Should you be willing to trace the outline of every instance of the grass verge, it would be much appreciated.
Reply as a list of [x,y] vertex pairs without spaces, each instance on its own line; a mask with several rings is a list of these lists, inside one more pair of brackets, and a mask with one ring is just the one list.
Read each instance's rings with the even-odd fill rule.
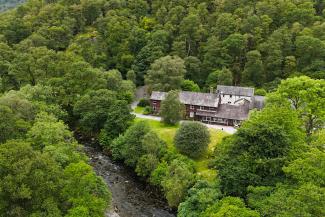
[[137,106],[134,110],[135,113],[139,114],[143,114],[145,108],[143,107],[141,107]]
[[[202,156],[198,159],[193,159],[195,163],[196,168],[198,175],[207,180],[210,181],[214,179],[216,175],[216,171],[214,170],[209,169],[209,161],[211,160],[211,156],[215,148],[222,140],[225,136],[230,135],[223,131],[214,129],[209,129],[211,142],[210,142],[208,150],[206,154]],[[169,149],[177,152],[176,148],[175,148],[173,140],[177,130],[179,127],[179,125],[174,126],[170,126],[158,121],[138,118],[135,119],[136,122],[144,120],[148,122],[151,127],[160,137],[162,139],[166,142]]]

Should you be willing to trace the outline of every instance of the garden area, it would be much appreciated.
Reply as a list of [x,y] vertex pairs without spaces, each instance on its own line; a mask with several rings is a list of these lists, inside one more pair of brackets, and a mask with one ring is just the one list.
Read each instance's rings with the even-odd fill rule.
[[[210,157],[213,152],[214,148],[221,142],[224,137],[228,135],[226,132],[219,130],[213,129],[209,129],[210,137],[210,142],[208,147],[208,151],[200,157],[196,159],[194,159],[195,165],[196,170],[199,176],[209,181],[214,178],[216,174],[215,170],[209,169],[209,165]],[[174,139],[176,132],[179,128],[181,124],[173,125],[168,125],[162,122],[153,120],[145,120],[149,124],[152,130],[158,134],[160,138],[166,142],[168,149],[174,152],[178,152],[174,144]],[[139,122],[145,119],[137,118],[136,117],[135,122]]]

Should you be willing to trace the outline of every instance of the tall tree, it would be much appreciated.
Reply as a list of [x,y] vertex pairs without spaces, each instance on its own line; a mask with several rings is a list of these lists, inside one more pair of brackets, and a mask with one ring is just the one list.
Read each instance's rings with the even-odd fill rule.
[[303,135],[301,131],[301,124],[296,112],[287,107],[276,106],[272,106],[264,109],[263,111],[252,114],[249,120],[245,122],[235,135],[224,140],[222,144],[216,148],[216,166],[221,182],[221,188],[224,193],[228,195],[235,195],[244,196],[246,192],[246,188],[250,185],[254,186],[259,185],[274,185],[278,182],[284,180],[284,174],[282,168],[290,160],[303,151]]
[[263,64],[261,59],[261,55],[259,51],[255,50],[247,53],[246,58],[247,56],[247,61],[243,74],[243,82],[249,84],[257,85],[258,86],[262,85],[265,79],[265,76],[263,68]]
[[312,132],[323,127],[325,120],[325,80],[315,80],[305,76],[291,78],[282,81],[277,90],[269,99],[270,103],[277,105],[286,103],[290,103],[294,109],[298,111],[300,116],[303,120],[305,124],[305,128],[308,135],[311,135]]
[[184,62],[181,58],[174,56],[167,56],[159,59],[154,62],[151,66],[145,78],[145,81],[147,85],[148,85],[150,90],[162,91],[166,91],[167,92],[171,90],[175,90],[180,89],[182,81],[184,77],[185,73],[185,67]]
[[187,123],[183,123],[179,129],[176,133],[174,140],[175,145],[178,150],[182,153],[190,157],[195,158],[202,156],[207,150],[208,146],[210,142],[210,134],[206,126],[205,126],[200,123],[191,122]]
[[184,115],[184,105],[180,102],[179,97],[179,92],[177,91],[170,91],[167,95],[165,100],[161,102],[161,109],[160,114],[162,118],[164,123],[169,124],[175,125],[176,124],[181,120]]

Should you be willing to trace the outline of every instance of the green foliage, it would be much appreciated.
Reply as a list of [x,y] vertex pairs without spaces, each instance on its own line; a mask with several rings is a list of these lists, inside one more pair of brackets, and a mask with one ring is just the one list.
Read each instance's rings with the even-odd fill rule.
[[143,107],[150,106],[150,100],[146,98],[142,98],[141,100],[140,98],[138,105],[139,107]]
[[146,83],[149,87],[150,90],[159,91],[165,91],[167,92],[172,90],[176,90],[181,88],[181,84],[185,73],[185,68],[184,61],[180,58],[176,56],[167,56],[161,58],[157,60],[151,65],[150,69],[147,74],[145,79]]
[[310,144],[311,146],[323,151],[325,150],[325,146],[324,148],[323,142],[325,138],[325,131],[324,129],[320,129],[322,130],[319,130],[313,133],[313,135],[312,135]]
[[221,69],[223,70],[217,70],[209,74],[208,78],[207,76],[206,84],[207,88],[216,88],[218,84],[219,85],[232,85],[233,81],[233,77],[231,71],[225,68]]
[[243,125],[233,137],[228,138],[219,146],[215,149],[216,159],[216,167],[219,173],[221,188],[225,194],[244,196],[248,185],[273,185],[280,181],[283,181],[284,177],[282,167],[302,153],[303,149],[303,137],[300,128],[301,124],[296,113],[289,108],[285,107],[275,107],[271,106],[266,108],[262,111],[251,115],[250,119],[243,124]]
[[200,180],[189,190],[187,199],[179,205],[178,210],[178,216],[181,217],[192,217],[201,216],[204,211],[210,206],[214,204],[221,197],[221,193],[218,187],[218,186],[209,183],[206,181]]
[[267,94],[266,90],[262,88],[260,89],[255,89],[255,95],[264,96]]
[[[100,131],[115,158],[120,158],[136,169],[139,175],[149,177],[152,183],[162,188],[170,204],[175,207],[186,198],[187,189],[193,186],[193,168],[186,159],[154,151],[148,143],[158,147],[165,146],[144,125],[122,135],[132,120],[128,106],[134,99],[135,84],[140,85],[147,83],[152,90],[168,91],[178,89],[193,91],[205,90],[220,84],[262,87],[268,92],[277,91],[268,97],[271,107],[260,113],[253,114],[236,135],[225,140],[216,150],[216,162],[221,190],[226,194],[246,196],[246,187],[251,184],[249,205],[265,216],[324,216],[323,168],[319,165],[323,158],[324,97],[325,40],[324,35],[324,5],[321,1],[267,0],[255,1],[238,0],[216,1],[149,1],[139,0],[131,1],[73,0],[47,1],[31,0],[13,10],[0,14],[0,143],[8,143],[0,145],[0,177],[0,215],[9,216],[102,216],[109,197],[103,184],[83,161],[84,155],[76,151],[78,145],[65,125],[56,118],[66,121],[72,129],[96,137]],[[210,205],[211,194],[204,198],[199,195],[206,191],[204,187],[189,192],[188,201],[181,207],[193,207],[194,203],[200,207],[184,209],[201,212],[208,205],[207,216],[257,216],[256,212],[248,209],[237,198],[223,199]],[[171,106],[165,105],[167,123],[176,124],[182,115],[182,109],[175,92]],[[312,148],[305,153],[303,138],[300,131],[301,125],[293,111],[289,111],[291,105],[303,122],[308,136],[306,140]],[[1,5],[9,1],[0,0],[0,10],[4,9]],[[8,141],[12,139],[20,139],[24,141]],[[263,96],[265,92],[257,90]],[[295,78],[302,75],[311,76]]]
[[152,107],[150,106],[146,106],[144,109],[143,114],[146,115],[152,114],[154,112]]
[[61,121],[57,121],[57,120],[54,116],[46,114],[47,113],[40,113],[37,117],[34,124],[29,131],[28,130],[27,136],[32,144],[33,144],[33,148],[37,150],[43,150],[46,146],[50,146],[55,145],[62,143],[69,143],[73,142],[74,139],[72,135],[72,132],[70,132],[65,124]]
[[109,71],[104,73],[105,80],[107,81],[107,89],[114,91],[117,93],[117,98],[120,100],[124,100],[130,103],[133,101],[135,89],[135,86],[133,82],[129,80],[123,80],[121,73],[117,70],[111,70]]
[[282,81],[277,90],[274,94],[270,96],[269,102],[270,104],[279,105],[287,103],[291,103],[294,109],[297,110],[300,116],[304,122],[306,131],[309,136],[312,132],[323,127],[325,120],[325,79],[315,80],[305,76],[301,76],[287,79]]
[[30,144],[22,141],[11,141],[0,145],[0,163],[1,167],[0,176],[0,214],[7,216],[56,216],[69,215],[79,209],[85,209],[89,216],[102,216],[111,197],[107,188],[102,179],[96,176],[89,165],[82,161],[76,163],[72,163],[64,168],[59,165],[49,152],[41,152],[33,150]]
[[138,175],[146,177],[149,177],[152,171],[155,170],[159,163],[161,158],[163,157],[166,151],[166,146],[165,142],[160,139],[157,134],[153,132],[148,132],[144,137],[142,141],[143,148],[145,155],[144,155],[140,158],[135,171]]
[[201,123],[193,122],[186,122],[181,124],[181,126],[177,132],[174,139],[174,143],[176,147],[181,153],[193,158],[196,158],[202,156],[202,154],[206,152],[209,144],[210,142],[210,134],[206,126],[202,125]]
[[248,196],[250,205],[260,211],[263,216],[293,216],[297,215],[310,216],[320,216],[324,215],[323,207],[325,203],[324,172],[325,171],[324,164],[324,152],[321,151],[315,148],[311,148],[308,152],[301,155],[300,157],[293,161],[287,166],[283,168],[288,180],[288,183],[279,183],[274,188],[270,187],[269,188],[263,187],[249,187],[249,194]]
[[252,51],[248,52],[246,58],[247,58],[247,62],[245,66],[245,69],[243,73],[243,82],[246,84],[260,86],[264,83],[265,79],[265,76],[263,72],[263,63],[261,59],[261,55],[259,51],[257,50]]
[[4,142],[9,139],[13,139],[23,137],[25,132],[27,131],[30,126],[29,125],[29,124],[22,119],[17,116],[8,106],[0,105],[0,143]]
[[245,204],[242,199],[234,197],[225,197],[214,205],[208,208],[205,212],[203,216],[206,217],[220,217],[224,216],[235,217],[258,217],[260,216],[258,212],[245,207]]
[[324,152],[314,148],[311,149],[311,150],[297,159],[291,162],[288,166],[283,168],[284,171],[288,177],[288,178],[292,179],[300,184],[308,183],[312,183],[316,185],[323,186],[324,186],[325,182],[324,180],[325,162],[325,154]]
[[[324,68],[324,39],[323,35],[324,7],[319,1],[260,1],[247,2],[243,0],[232,0],[222,3],[193,1],[165,2],[137,0],[132,2],[92,0],[85,1],[32,1],[20,6],[15,10],[1,14],[0,34],[1,42],[9,44],[9,50],[14,50],[15,57],[4,60],[7,70],[0,74],[6,90],[28,83],[35,83],[46,81],[45,77],[56,77],[52,72],[66,72],[51,67],[55,65],[59,65],[55,56],[67,52],[80,61],[85,61],[93,67],[105,70],[118,69],[123,77],[138,84],[143,84],[146,73],[149,81],[156,88],[167,91],[180,88],[179,81],[184,74],[186,79],[192,80],[202,88],[210,73],[227,67],[232,73],[232,84],[249,84],[261,86],[278,79],[286,78],[296,71],[315,78],[319,76]],[[174,76],[175,83],[164,81],[159,78],[152,83],[149,74],[153,73],[150,67],[156,61],[169,55],[179,56],[184,59],[186,71],[182,69],[182,76]],[[168,68],[177,68],[176,65],[182,65],[180,60],[164,68],[159,66],[156,71],[164,72]],[[45,69],[43,62],[48,60],[50,56],[55,57],[47,61],[51,66]],[[8,1],[2,0],[0,3],[7,5]],[[67,64],[72,65],[73,61],[69,60]],[[159,73],[163,78],[166,73]]]
[[194,184],[195,180],[194,168],[191,164],[181,159],[176,158],[170,162],[160,183],[167,199],[169,206],[173,207],[177,207],[185,198],[187,194],[187,190]]
[[134,70],[129,70],[131,71],[128,71],[126,75],[127,79],[128,80],[132,81],[135,85],[136,83],[136,72],[135,74]]
[[62,211],[60,210],[59,203],[61,198],[60,193],[61,188],[60,183],[63,177],[59,167],[49,155],[34,151],[27,142],[11,141],[0,145],[0,160],[1,170],[0,175],[1,179],[0,184],[0,211],[1,215],[10,216],[27,216],[32,214],[47,215],[60,216]]
[[186,71],[185,78],[189,80],[192,80],[195,84],[196,82],[199,86],[203,86],[205,78],[205,74],[201,71],[202,69],[202,63],[200,59],[196,57],[192,56],[191,56],[184,58],[184,59]]
[[114,102],[114,104],[110,106],[110,108],[106,111],[107,113],[106,121],[102,130],[101,131],[101,140],[102,140],[101,144],[105,146],[109,145],[110,142],[117,137],[126,131],[131,124],[135,116],[130,113],[131,111],[130,106],[125,101],[121,101],[117,100],[119,101]]
[[122,135],[113,141],[110,148],[111,148],[112,154],[115,159],[119,159],[124,160],[126,164],[132,167],[136,166],[137,162],[142,155],[144,151],[143,152],[142,141],[143,137],[151,130],[146,122],[138,122],[133,125],[126,131],[124,135]]
[[34,106],[31,102],[27,100],[18,92],[12,91],[0,97],[0,133],[1,131],[0,138],[0,143],[4,142],[7,140],[11,139],[24,138],[25,133],[27,132],[31,125],[31,121],[35,118],[35,110]]
[[162,118],[164,123],[168,124],[173,125],[177,124],[182,118],[184,115],[184,105],[180,102],[179,97],[179,92],[177,91],[170,91],[167,95],[165,100],[162,101],[160,110],[160,114]]
[[79,125],[82,131],[89,134],[92,133],[97,133],[103,128],[108,116],[108,111],[116,100],[116,93],[108,90],[102,89],[103,90],[92,91],[85,95],[80,98],[76,103],[74,109],[74,114],[79,117]]
[[31,128],[27,133],[27,141],[29,141],[34,149],[47,153],[53,157],[60,165],[64,167],[72,163],[78,162],[81,160],[86,160],[84,154],[75,150],[80,147],[73,137],[72,132],[69,131],[68,128],[62,121],[58,121],[53,115],[42,112],[36,116],[35,122]]
[[133,167],[136,171],[138,175],[146,177],[150,175],[151,171],[155,169],[163,155],[166,149],[166,145],[150,128],[147,122],[142,121],[136,123],[129,128],[124,134],[115,139],[109,148],[111,149],[113,157],[116,159],[124,160],[127,165]]
[[[73,137],[72,133],[64,123],[56,118],[54,114],[46,113],[56,107],[53,101],[51,88],[39,85],[34,87],[29,86],[25,87],[20,91],[11,91],[0,97],[0,111],[5,115],[0,117],[4,119],[0,126],[4,133],[1,133],[0,150],[0,163],[1,167],[0,174],[0,215],[9,216],[72,216],[82,210],[89,216],[102,216],[107,207],[110,203],[110,194],[107,187],[103,181],[97,177],[91,167],[86,164],[87,159],[83,153],[79,152],[80,148],[78,144]],[[76,174],[70,175],[66,172],[74,165],[83,165],[79,169],[79,174],[83,174],[84,178]],[[47,102],[50,109],[43,106]],[[19,138],[21,140],[11,140],[6,142],[6,140]],[[77,192],[75,195],[73,191],[68,189],[72,189]]]
[[325,196],[325,192],[324,187],[320,187],[311,183],[307,183],[296,187],[296,186],[281,184],[277,185],[275,189],[271,191],[268,189],[264,189],[259,187],[250,189],[251,193],[249,196],[249,202],[250,206],[256,209],[264,216],[294,216],[298,215],[309,216],[324,216],[324,208],[325,202],[324,198]]
[[107,207],[107,202],[111,200],[111,195],[106,186],[102,178],[98,177],[89,165],[84,162],[80,162],[78,163],[74,163],[65,168],[63,175],[65,179],[64,186],[62,190],[62,196],[71,203],[71,208],[70,208],[67,216],[75,216],[76,213],[80,213],[80,210],[85,213],[86,216],[93,216],[98,217],[102,216]]
[[185,91],[200,92],[200,87],[192,81],[190,80],[183,80],[182,85],[181,83],[181,88],[184,92]]

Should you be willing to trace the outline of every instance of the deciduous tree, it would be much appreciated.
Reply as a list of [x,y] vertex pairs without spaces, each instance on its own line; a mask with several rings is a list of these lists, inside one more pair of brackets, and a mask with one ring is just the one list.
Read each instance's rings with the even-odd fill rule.
[[168,91],[180,89],[185,73],[185,67],[184,62],[181,58],[174,56],[165,56],[155,61],[151,66],[145,78],[146,83],[149,87],[150,90],[160,91],[164,91],[168,92]]
[[184,122],[180,127],[175,136],[174,141],[176,148],[182,153],[190,157],[195,158],[199,157],[204,153],[207,151],[208,146],[210,142],[210,134],[206,126],[202,125],[201,123],[195,122]]
[[172,91],[168,93],[165,100],[161,102],[161,109],[160,114],[162,118],[164,123],[169,124],[175,125],[176,124],[181,120],[184,115],[184,105],[180,102],[179,97],[179,92],[177,91]]

